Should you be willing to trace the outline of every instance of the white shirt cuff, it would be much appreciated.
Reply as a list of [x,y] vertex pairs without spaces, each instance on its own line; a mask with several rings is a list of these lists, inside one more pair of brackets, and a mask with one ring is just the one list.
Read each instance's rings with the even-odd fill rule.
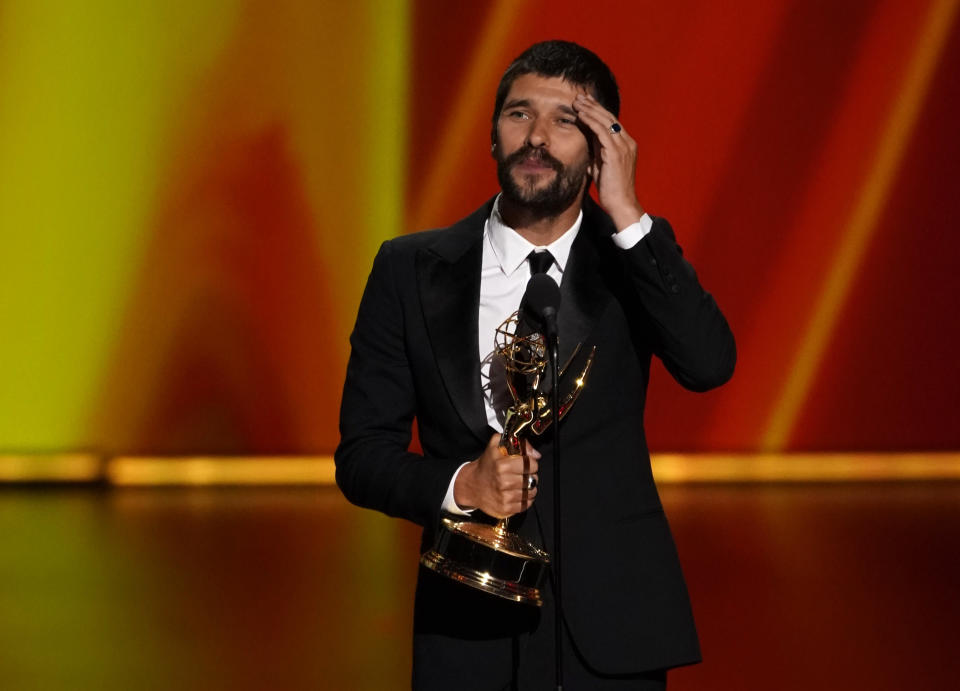
[[620,248],[626,250],[630,249],[634,246],[650,232],[652,228],[652,218],[645,212],[639,221],[614,234],[612,237],[614,243]]
[[455,482],[462,468],[470,462],[465,462],[456,470],[449,484],[441,506],[442,511],[456,515],[467,516],[471,515],[473,510],[465,511],[457,504],[454,498],[454,488]]

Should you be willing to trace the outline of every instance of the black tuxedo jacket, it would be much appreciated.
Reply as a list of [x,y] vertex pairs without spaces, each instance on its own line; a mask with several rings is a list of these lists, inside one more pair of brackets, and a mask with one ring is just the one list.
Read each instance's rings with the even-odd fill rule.
[[[562,280],[559,323],[561,363],[579,342],[598,350],[584,391],[561,426],[563,458],[563,608],[568,628],[585,661],[602,672],[620,674],[698,662],[699,649],[686,588],[671,535],[653,480],[642,422],[652,354],[660,357],[673,377],[689,390],[703,391],[722,384],[732,375],[736,356],[732,333],[712,297],[701,288],[693,268],[683,258],[668,222],[657,217],[649,234],[629,251],[616,247],[609,237],[616,231],[609,217],[587,196],[582,227],[574,243]],[[384,243],[375,260],[358,312],[341,408],[341,442],[336,453],[338,483],[348,500],[423,525],[425,549],[432,542],[445,492],[458,465],[478,457],[492,435],[484,412],[477,352],[482,232],[493,202],[450,227],[399,237]],[[456,584],[440,593],[434,580],[422,572],[415,607],[415,631],[476,639],[503,634],[504,622],[476,620],[499,608],[470,607],[471,598],[495,598]],[[535,442],[541,451],[540,492],[520,531],[553,548],[551,446],[547,439]],[[416,418],[423,455],[409,452],[412,420]],[[506,603],[515,611],[525,606]]]

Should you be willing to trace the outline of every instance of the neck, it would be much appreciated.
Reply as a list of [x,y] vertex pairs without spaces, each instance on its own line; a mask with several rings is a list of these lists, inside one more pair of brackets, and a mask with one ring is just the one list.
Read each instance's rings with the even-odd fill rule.
[[531,244],[538,246],[546,246],[561,237],[575,222],[580,212],[582,201],[582,193],[568,208],[556,215],[546,216],[537,213],[528,208],[510,201],[501,195],[499,206],[499,212],[505,224],[514,230]]

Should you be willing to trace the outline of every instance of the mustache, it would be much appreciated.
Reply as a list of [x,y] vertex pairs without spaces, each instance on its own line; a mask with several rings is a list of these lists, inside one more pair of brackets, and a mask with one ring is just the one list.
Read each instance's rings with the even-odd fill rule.
[[503,161],[504,166],[511,167],[517,163],[527,159],[536,160],[547,165],[560,173],[564,169],[564,165],[542,148],[536,148],[527,144],[506,157]]

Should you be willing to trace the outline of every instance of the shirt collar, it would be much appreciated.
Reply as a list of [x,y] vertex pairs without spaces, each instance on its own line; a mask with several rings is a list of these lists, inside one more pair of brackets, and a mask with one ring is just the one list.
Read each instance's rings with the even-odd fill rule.
[[524,264],[530,252],[536,249],[546,249],[550,251],[561,273],[564,271],[573,243],[579,231],[583,217],[582,209],[570,228],[553,242],[545,246],[534,245],[504,223],[499,211],[500,195],[498,195],[493,205],[492,211],[486,225],[485,231],[494,254],[504,274],[511,275]]

